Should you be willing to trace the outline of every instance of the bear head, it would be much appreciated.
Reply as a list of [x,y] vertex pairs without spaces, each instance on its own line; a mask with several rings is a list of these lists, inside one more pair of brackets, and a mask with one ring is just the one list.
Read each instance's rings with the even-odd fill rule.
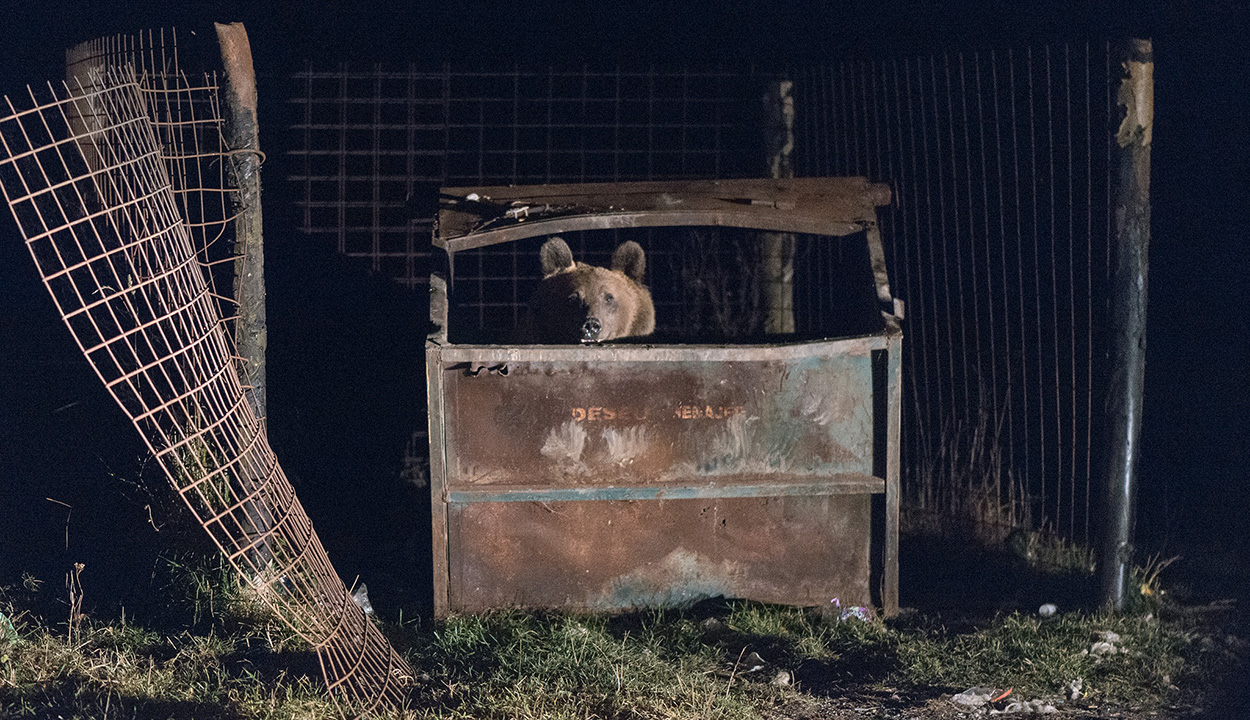
[[625,337],[649,335],[655,330],[655,315],[651,293],[641,282],[645,266],[645,255],[641,245],[632,241],[624,242],[614,251],[609,269],[574,261],[571,250],[563,239],[553,236],[540,249],[543,277],[530,303],[527,326],[522,334],[525,342],[550,343],[602,342]]

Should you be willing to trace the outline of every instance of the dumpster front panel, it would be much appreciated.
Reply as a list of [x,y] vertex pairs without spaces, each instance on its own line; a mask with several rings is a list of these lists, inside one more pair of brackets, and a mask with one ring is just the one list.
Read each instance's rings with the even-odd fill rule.
[[871,606],[869,547],[847,539],[865,537],[871,525],[870,495],[830,495],[815,497],[690,499],[678,500],[539,502],[484,502],[451,505],[449,549],[456,561],[450,571],[450,606],[470,612],[502,607],[560,607],[601,611],[641,607],[682,605],[705,598],[720,596],[808,606],[826,605],[836,598],[843,605]]
[[719,479],[788,477],[831,478],[849,473],[872,474],[873,432],[870,355],[817,355],[779,360],[677,361],[642,362],[611,360],[611,348],[585,348],[577,360],[565,362],[508,362],[506,368],[479,369],[457,364],[444,370],[448,402],[448,487],[521,486],[579,487],[700,482]]
[[468,352],[476,359],[446,363],[440,374],[445,393],[447,605],[463,612],[510,606],[605,610],[680,604],[706,597],[723,596],[793,604],[871,604],[872,494],[885,492],[884,480],[873,477],[876,425],[871,344],[815,343],[808,347],[734,348],[733,359],[700,350],[654,352],[608,346],[564,349],[557,360],[548,352],[511,349],[502,361],[488,347]]

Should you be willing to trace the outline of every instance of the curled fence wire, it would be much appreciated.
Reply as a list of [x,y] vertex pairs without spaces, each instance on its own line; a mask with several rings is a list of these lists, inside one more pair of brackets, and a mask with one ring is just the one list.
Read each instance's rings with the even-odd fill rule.
[[[227,338],[233,340],[237,301],[231,287],[235,259],[231,222],[243,208],[235,208],[237,184],[233,177],[234,164],[225,161],[231,154],[225,143],[217,73],[208,72],[196,77],[183,72],[180,62],[178,33],[172,29],[96,38],[66,50],[66,76],[70,86],[96,89],[102,72],[109,68],[133,67],[137,78],[142,78],[139,91],[161,151],[173,195],[203,267],[221,317],[227,324]],[[93,149],[86,143],[80,148],[89,159]],[[76,123],[85,124],[90,118],[72,118]]]
[[234,346],[196,248],[150,113],[154,97],[129,66],[96,68],[87,82],[35,90],[17,103],[6,97],[0,124],[0,186],[53,301],[94,371],[134,424],[179,494],[222,552],[277,617],[316,649],[328,688],[344,714],[364,714],[402,704],[411,675],[408,667],[356,604],[335,570],[268,443],[263,423],[245,397],[245,385]]

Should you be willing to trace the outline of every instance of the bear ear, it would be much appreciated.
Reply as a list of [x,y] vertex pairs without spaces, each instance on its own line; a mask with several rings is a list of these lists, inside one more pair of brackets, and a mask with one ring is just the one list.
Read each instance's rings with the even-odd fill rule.
[[575,264],[570,248],[562,238],[556,236],[547,240],[541,248],[540,255],[542,270],[544,277],[566,270],[573,269]]
[[645,254],[643,249],[636,241],[628,241],[619,245],[612,255],[611,269],[621,272],[636,282],[641,283],[645,268]]

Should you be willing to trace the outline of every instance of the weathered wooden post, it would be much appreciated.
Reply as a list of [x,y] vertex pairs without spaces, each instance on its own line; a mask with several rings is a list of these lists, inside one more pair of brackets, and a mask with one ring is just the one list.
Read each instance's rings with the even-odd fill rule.
[[215,24],[225,73],[225,130],[237,187],[234,227],[236,257],[234,291],[239,313],[235,326],[237,350],[244,362],[246,393],[258,418],[266,417],[266,365],[267,329],[265,304],[264,261],[260,191],[260,174],[261,156],[258,138],[257,96],[252,57],[246,29],[242,23]]
[[[788,233],[762,232],[761,261],[766,308],[765,332],[769,334],[789,334],[795,331],[793,300],[793,287],[795,236]],[[794,178],[792,158],[794,144],[794,126],[793,81],[785,78],[769,82],[763,97],[764,109],[764,135],[769,177],[776,179]]]
[[1125,116],[1117,133],[1118,161],[1116,170],[1115,225],[1110,321],[1111,367],[1107,401],[1107,464],[1098,560],[1098,578],[1103,603],[1118,611],[1124,607],[1134,535],[1136,475],[1142,414],[1146,342],[1148,251],[1150,235],[1150,161],[1153,114],[1153,61],[1151,40],[1130,40],[1126,49],[1118,104],[1125,107]]
[[[95,48],[93,43],[82,43],[66,50],[66,79],[69,91],[75,94],[90,95],[102,89],[103,80],[99,64],[93,56]],[[90,105],[74,103],[67,107],[67,120],[77,139],[76,144],[86,165],[93,170],[99,170],[100,166],[99,152],[91,136],[92,132],[99,130],[100,123],[99,118],[89,113]]]
[[[236,186],[234,214],[235,256],[234,295],[238,308],[235,330],[236,349],[242,361],[241,369],[245,395],[263,428],[267,412],[266,389],[266,364],[267,332],[260,180],[261,153],[259,148],[256,83],[249,40],[243,23],[215,24],[225,75],[224,111],[225,133]],[[267,541],[254,539],[269,534],[273,528],[273,517],[267,502],[249,499],[265,491],[266,479],[261,477],[240,477],[248,497],[243,506],[249,543],[254,548],[245,555],[255,571],[260,571],[273,559]]]

